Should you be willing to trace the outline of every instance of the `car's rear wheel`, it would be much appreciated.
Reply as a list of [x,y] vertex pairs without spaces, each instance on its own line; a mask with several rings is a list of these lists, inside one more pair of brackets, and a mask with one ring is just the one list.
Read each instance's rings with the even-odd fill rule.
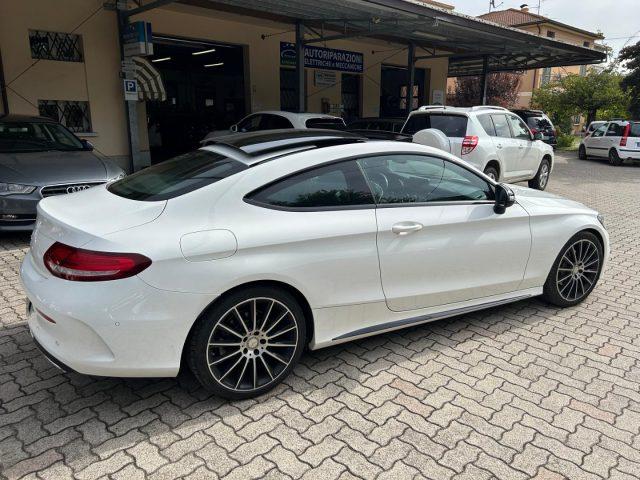
[[587,158],[586,148],[584,145],[580,145],[578,151],[578,158],[581,160],[586,160]]
[[497,168],[493,166],[487,166],[484,171],[484,174],[491,178],[493,180],[497,182],[499,179],[499,174]]
[[294,298],[286,291],[269,287],[255,287],[232,293],[216,305],[199,320],[191,337],[189,357],[190,367],[202,385],[213,393],[226,398],[237,399],[253,397],[269,391],[284,379],[300,358],[306,338],[306,326],[303,311]]
[[623,161],[620,157],[615,149],[611,149],[609,153],[609,162],[611,165],[618,166],[622,165]]
[[550,161],[546,158],[544,158],[541,163],[539,167],[538,171],[535,177],[528,182],[528,187],[540,190],[545,190],[548,184],[550,173]]
[[583,301],[595,287],[601,272],[603,261],[603,247],[600,241],[592,232],[580,232],[570,239],[563,247],[553,265],[545,283],[544,288],[543,298],[552,304],[564,307],[573,306]]

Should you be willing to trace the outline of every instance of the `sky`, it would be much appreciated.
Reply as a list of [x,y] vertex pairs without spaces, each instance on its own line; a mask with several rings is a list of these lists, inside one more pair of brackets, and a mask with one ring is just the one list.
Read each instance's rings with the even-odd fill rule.
[[[542,0],[540,7],[540,14],[550,18],[576,27],[595,32],[599,30],[606,36],[604,43],[612,47],[616,54],[622,48],[629,37],[635,35],[628,43],[632,44],[640,41],[640,12],[638,8],[640,0]],[[475,16],[489,11],[489,0],[441,0],[455,6],[455,10],[461,13]],[[527,3],[533,13],[537,13],[538,0],[495,0],[496,10],[500,10],[508,8],[519,8],[523,3]]]

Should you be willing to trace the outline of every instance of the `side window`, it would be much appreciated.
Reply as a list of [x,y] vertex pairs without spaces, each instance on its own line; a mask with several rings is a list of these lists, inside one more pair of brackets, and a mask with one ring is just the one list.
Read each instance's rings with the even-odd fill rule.
[[514,138],[522,140],[531,140],[531,136],[530,132],[528,128],[520,118],[510,115],[507,116],[507,117],[511,125],[512,130]]
[[621,124],[611,123],[606,133],[606,136],[615,136],[613,137],[622,136],[623,134],[624,128]]
[[374,204],[373,198],[360,169],[353,160],[329,165],[298,173],[277,181],[250,194],[246,198],[251,203],[268,206],[291,208],[322,208],[370,205]]
[[487,200],[493,198],[493,192],[489,184],[473,173],[453,163],[437,158],[419,155],[405,155],[399,154],[365,158],[358,160],[373,191],[376,203],[383,205],[388,204],[404,204],[449,201]]
[[600,137],[604,136],[604,135],[607,130],[607,124],[604,125],[600,127],[595,130],[592,136],[593,138]]
[[507,120],[506,115],[500,114],[492,114],[491,117],[495,126],[496,136],[506,138],[511,138],[511,132]]
[[478,120],[485,132],[489,135],[494,137],[496,136],[496,132],[495,127],[491,118],[490,115],[480,115],[479,117],[478,115]]
[[289,120],[283,117],[278,115],[267,114],[263,116],[260,129],[261,130],[286,129],[290,129],[294,127]]
[[259,130],[262,119],[262,115],[252,115],[242,120],[238,125],[238,132],[250,132]]

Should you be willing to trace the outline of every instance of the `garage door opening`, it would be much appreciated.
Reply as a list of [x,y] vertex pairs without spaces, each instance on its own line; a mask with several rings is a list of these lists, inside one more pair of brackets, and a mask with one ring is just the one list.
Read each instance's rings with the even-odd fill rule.
[[154,40],[154,55],[147,59],[160,71],[167,94],[167,100],[162,102],[147,102],[147,122],[151,159],[151,163],[156,163],[179,154],[195,149],[206,134],[213,130],[225,130],[242,118],[247,112],[248,95],[246,91],[245,70],[245,54],[243,46],[195,41],[155,35]]

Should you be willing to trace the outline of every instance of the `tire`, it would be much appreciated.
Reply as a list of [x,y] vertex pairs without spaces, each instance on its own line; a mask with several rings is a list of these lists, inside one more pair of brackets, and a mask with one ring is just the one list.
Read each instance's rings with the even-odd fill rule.
[[499,180],[499,173],[496,167],[492,166],[487,166],[484,171],[484,174],[488,176],[498,183]]
[[578,158],[581,160],[587,160],[587,157],[586,148],[584,145],[580,145],[578,151]]
[[621,166],[623,162],[623,161],[619,156],[616,150],[612,148],[609,152],[609,163],[614,166]]
[[283,290],[271,287],[252,287],[229,294],[199,319],[191,336],[188,355],[190,368],[204,388],[221,397],[232,399],[243,399],[258,396],[272,389],[284,379],[299,360],[306,342],[306,325],[303,310],[293,296]]
[[601,273],[603,260],[603,247],[598,237],[592,233],[584,231],[573,236],[562,248],[553,264],[544,286],[543,299],[556,306],[567,307],[577,305],[587,298],[596,285]]
[[535,177],[528,181],[528,187],[536,189],[543,191],[547,187],[550,175],[550,162],[548,158],[543,158]]

